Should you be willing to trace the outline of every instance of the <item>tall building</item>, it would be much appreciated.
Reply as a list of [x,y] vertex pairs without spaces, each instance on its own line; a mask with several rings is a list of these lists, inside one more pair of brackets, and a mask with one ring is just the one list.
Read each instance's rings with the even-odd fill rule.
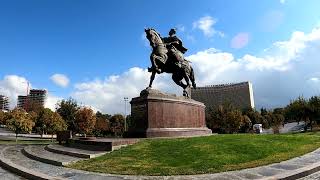
[[29,106],[33,104],[36,104],[41,106],[44,107],[46,99],[47,93],[47,91],[46,90],[36,89],[31,89],[28,95],[26,96],[18,96],[18,102],[17,107],[19,108],[28,109]]
[[203,87],[198,87],[195,89],[191,88],[191,95],[192,99],[202,102],[206,105],[207,109],[209,107],[216,107],[225,103],[230,103],[235,107],[241,109],[250,108],[254,108],[254,100],[252,84],[249,82],[240,82],[242,83],[227,84],[215,85],[211,85]]
[[9,111],[9,98],[7,96],[1,95],[0,96],[0,110],[5,111]]
[[19,95],[18,98],[17,103],[17,107],[20,108],[24,109],[26,107],[27,97],[28,96]]

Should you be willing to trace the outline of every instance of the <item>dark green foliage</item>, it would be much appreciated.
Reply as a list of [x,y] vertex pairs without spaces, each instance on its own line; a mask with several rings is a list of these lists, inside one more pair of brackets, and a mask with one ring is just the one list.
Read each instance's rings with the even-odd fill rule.
[[243,116],[241,111],[237,109],[234,108],[230,103],[226,103],[226,104],[218,106],[217,108],[210,108],[209,110],[206,118],[207,126],[215,132],[220,133],[231,133],[244,132],[248,132],[252,125],[251,121],[248,116]]
[[304,97],[300,96],[295,100],[291,101],[290,104],[286,106],[286,109],[285,114],[288,119],[292,119],[298,122],[303,121],[305,122],[305,132],[309,126],[310,127],[312,131],[313,124],[314,122],[318,122],[320,117],[320,99],[318,96],[314,96],[309,99],[305,99]]
[[117,114],[113,115],[110,119],[110,128],[112,133],[116,136],[122,136],[124,132],[124,116],[120,114]]
[[77,103],[74,99],[71,98],[67,100],[63,100],[57,103],[56,112],[64,119],[67,124],[68,130],[70,130],[74,132],[75,133],[79,131],[79,129],[75,121],[76,114],[79,109],[79,107]]
[[243,112],[244,116],[245,115],[251,120],[252,124],[263,124],[263,118],[261,114],[259,112],[252,108],[248,108],[250,109],[245,109]]

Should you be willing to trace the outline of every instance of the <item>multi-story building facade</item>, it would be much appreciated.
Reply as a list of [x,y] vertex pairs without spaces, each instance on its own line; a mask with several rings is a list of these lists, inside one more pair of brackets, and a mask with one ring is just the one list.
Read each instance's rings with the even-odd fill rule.
[[18,96],[18,101],[17,106],[18,108],[22,108],[27,110],[29,106],[36,104],[40,106],[44,107],[47,95],[47,91],[46,90],[36,89],[31,89],[28,95],[26,96]]
[[0,96],[0,110],[3,111],[9,111],[9,98],[7,96],[1,95]]
[[202,87],[198,87],[195,89],[191,89],[191,95],[192,99],[202,102],[206,105],[207,108],[212,107],[217,107],[218,105],[222,105],[225,103],[230,103],[235,107],[240,109],[253,108],[254,108],[254,100],[252,84],[249,82],[241,82],[241,83],[213,85]]
[[24,109],[26,106],[28,96],[19,95],[18,98],[17,103],[17,107],[20,108]]

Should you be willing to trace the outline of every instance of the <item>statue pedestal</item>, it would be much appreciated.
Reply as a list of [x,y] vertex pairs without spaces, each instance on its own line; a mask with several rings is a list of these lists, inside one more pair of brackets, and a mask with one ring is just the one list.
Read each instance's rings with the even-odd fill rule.
[[165,94],[157,90],[151,89],[148,89],[141,91],[140,96],[132,99],[131,104],[131,124],[129,128],[128,135],[132,137],[169,137],[192,136],[198,136],[212,134],[211,130],[206,127],[205,120],[205,107],[203,103],[190,99],[184,97],[171,94]]

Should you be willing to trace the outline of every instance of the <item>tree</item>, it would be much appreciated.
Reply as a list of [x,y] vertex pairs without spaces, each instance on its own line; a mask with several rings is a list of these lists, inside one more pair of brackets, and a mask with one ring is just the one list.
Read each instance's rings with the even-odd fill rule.
[[109,120],[101,116],[97,116],[97,113],[96,115],[96,122],[94,130],[94,134],[97,136],[99,136],[107,134],[107,133],[110,129],[110,124]]
[[116,136],[122,136],[124,132],[124,116],[120,114],[117,114],[113,115],[110,119],[110,126],[111,130],[114,134]]
[[99,111],[97,111],[96,116],[97,118],[110,119],[111,117],[111,115],[109,114],[104,114]]
[[291,118],[289,119],[294,119],[299,123],[300,121],[304,121],[305,123],[305,132],[307,129],[308,124],[310,124],[312,129],[312,125],[310,119],[311,114],[311,110],[307,100],[301,96],[295,100],[291,101],[289,105],[286,106],[286,110],[285,111],[286,117]]
[[251,129],[252,123],[249,117],[248,116],[244,116],[240,110],[234,108],[230,103],[226,103],[215,108],[210,108],[208,113],[207,120],[207,126],[215,132],[222,133],[232,133],[243,132],[247,132]]
[[56,111],[65,121],[67,123],[68,129],[69,130],[73,131],[74,133],[78,132],[78,128],[76,122],[75,123],[75,118],[76,114],[79,109],[79,107],[77,103],[74,99],[71,98],[67,100],[63,100],[57,103]]
[[246,115],[250,120],[252,124],[252,125],[257,124],[263,124],[263,118],[261,114],[259,112],[252,108],[248,108],[250,109],[247,109],[243,111],[243,115]]
[[54,134],[58,131],[62,131],[67,129],[67,126],[65,122],[62,118],[57,112],[53,112],[52,110],[48,108],[43,108],[39,113],[37,118],[36,119],[36,128],[41,134],[42,136],[44,133],[48,133],[52,135],[52,142],[53,140],[53,134]]
[[15,108],[10,114],[11,114],[11,119],[9,119],[6,123],[7,127],[11,130],[15,132],[16,136],[16,143],[17,141],[17,137],[19,133],[26,132],[30,133],[35,123],[34,123],[29,115],[23,109],[19,109]]
[[46,113],[49,111],[46,109],[42,109],[37,115],[35,119],[35,125],[34,127],[37,133],[38,132],[41,136],[42,137],[46,132],[46,128],[45,121],[44,121],[47,116]]
[[247,115],[242,115],[243,117],[239,132],[243,133],[247,133],[252,129],[252,125],[253,125],[251,120],[250,119]]
[[6,112],[4,112],[0,110],[0,124],[1,124],[5,125],[7,120],[11,118],[10,115],[10,113]]
[[313,96],[309,99],[308,104],[310,111],[311,115],[310,113],[310,121],[311,129],[312,131],[312,126],[313,122],[317,122],[317,125],[320,121],[320,97],[318,96]]
[[78,128],[80,133],[83,133],[85,136],[92,131],[95,125],[96,121],[96,117],[92,109],[86,107],[82,107],[84,108],[79,109],[76,114],[75,117],[75,121],[76,125]]
[[53,112],[49,109],[51,111],[45,119],[44,121],[45,121],[46,128],[48,133],[51,134],[52,140],[53,142],[53,134],[56,134],[58,130],[59,131],[62,131],[67,129],[67,126],[65,122],[62,118],[57,112]]

